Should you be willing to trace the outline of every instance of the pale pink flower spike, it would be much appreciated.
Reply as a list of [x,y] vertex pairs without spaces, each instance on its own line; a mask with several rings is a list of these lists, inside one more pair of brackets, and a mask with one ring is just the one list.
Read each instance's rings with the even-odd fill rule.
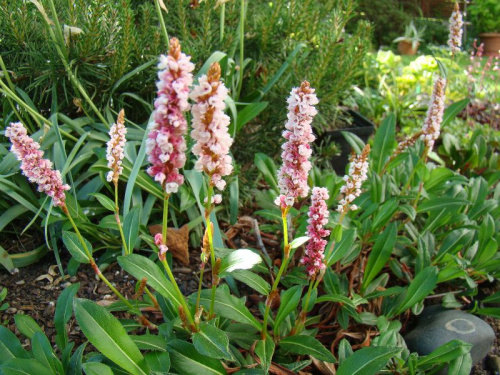
[[311,203],[308,214],[308,224],[306,236],[310,237],[309,241],[306,247],[305,253],[300,262],[305,265],[309,276],[313,276],[326,267],[323,261],[324,257],[324,252],[327,242],[324,238],[330,234],[329,230],[324,229],[324,227],[328,222],[329,212],[326,202],[329,198],[327,189],[318,187],[314,187],[312,190]]
[[309,82],[304,81],[299,88],[293,88],[288,99],[288,119],[285,125],[286,129],[283,133],[283,136],[286,140],[282,147],[283,150],[282,155],[283,164],[278,172],[278,182],[280,190],[280,195],[274,202],[280,206],[282,210],[292,206],[298,197],[305,197],[309,194],[308,178],[308,174],[311,168],[310,158],[312,151],[310,144],[315,140],[312,130],[311,124],[317,112],[314,106],[319,102],[314,92],[315,90],[311,88]]
[[119,114],[115,124],[113,124],[109,132],[110,139],[107,143],[107,154],[108,168],[112,169],[107,173],[107,181],[112,182],[116,185],[118,182],[119,176],[123,173],[122,161],[124,157],[124,149],[126,142],[126,137],[127,130],[124,123],[124,110],[122,109]]
[[43,158],[44,152],[40,150],[40,145],[27,135],[27,131],[23,124],[19,122],[17,123],[12,123],[6,128],[5,135],[9,137],[12,145],[11,150],[21,162],[21,169],[24,175],[28,178],[30,182],[38,184],[38,191],[43,192],[53,198],[54,206],[65,207],[65,191],[69,190],[70,186],[63,183],[61,175],[59,171],[54,169],[51,161]]
[[449,21],[449,35],[448,44],[451,50],[452,54],[454,54],[461,51],[463,30],[463,19],[458,2],[456,2],[454,7],[454,11],[453,11]]
[[[228,95],[228,90],[224,84],[220,81],[221,72],[219,63],[213,63],[210,67],[207,75],[203,75],[199,78],[198,85],[194,87],[189,97],[196,102],[192,108],[192,127],[191,136],[196,142],[192,149],[193,154],[199,157],[195,164],[195,169],[206,173],[209,177],[209,182],[210,186],[214,186],[221,191],[225,189],[226,183],[222,178],[231,174],[233,170],[232,159],[229,154],[229,150],[233,140],[228,132],[228,127],[231,119],[224,112],[226,105],[224,101]],[[219,195],[213,198],[213,203],[220,203]]]
[[445,99],[446,79],[438,77],[435,82],[431,102],[428,109],[426,119],[422,131],[421,139],[425,142],[426,146],[429,151],[433,148],[435,142],[439,137],[441,124],[443,120],[443,116],[445,104]]
[[155,103],[154,122],[150,124],[146,149],[148,156],[148,160],[152,165],[147,169],[147,173],[160,183],[167,194],[175,193],[184,181],[184,177],[179,173],[179,169],[185,166],[186,159],[185,152],[187,148],[184,136],[187,132],[187,122],[183,113],[191,108],[188,102],[189,89],[193,81],[192,71],[194,70],[194,64],[190,62],[190,57],[181,52],[180,44],[176,38],[171,38],[170,43],[170,48],[168,56],[160,55],[159,71],[159,79],[157,83],[158,95]]

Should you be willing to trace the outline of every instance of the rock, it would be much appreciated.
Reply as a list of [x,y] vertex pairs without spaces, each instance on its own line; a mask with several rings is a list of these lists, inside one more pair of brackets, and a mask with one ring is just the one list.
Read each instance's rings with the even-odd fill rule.
[[[189,231],[187,224],[178,229],[174,228],[168,228],[167,237],[167,245],[168,249],[172,252],[173,257],[181,261],[185,266],[189,266],[189,253],[188,249]],[[162,225],[151,225],[149,228],[150,234],[153,236],[158,233],[162,232]]]
[[419,318],[417,326],[408,334],[404,338],[409,349],[423,355],[427,355],[436,349],[452,340],[460,340],[472,344],[471,353],[473,364],[477,364],[487,355],[491,348],[495,339],[495,334],[492,328],[483,320],[471,314],[458,310],[450,310],[444,309],[440,306],[432,306],[425,309]]

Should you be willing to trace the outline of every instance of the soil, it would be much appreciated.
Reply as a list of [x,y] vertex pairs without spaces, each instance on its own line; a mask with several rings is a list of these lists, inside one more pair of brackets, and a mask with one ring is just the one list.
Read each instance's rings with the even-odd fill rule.
[[[53,322],[57,298],[64,288],[79,281],[80,287],[76,297],[90,299],[102,305],[108,305],[116,301],[116,297],[106,285],[98,279],[89,265],[82,264],[75,276],[61,276],[52,253],[49,253],[40,261],[12,275],[4,270],[0,270],[0,286],[8,288],[8,292],[5,300],[9,305],[8,309],[0,312],[1,322],[19,337],[24,346],[29,347],[29,340],[20,334],[15,325],[14,318],[15,314],[26,314],[33,317],[54,344],[56,332]],[[224,228],[228,246],[234,248],[243,248],[249,246],[254,248],[265,247],[272,259],[279,259],[281,252],[277,234],[269,235],[262,232],[262,241],[259,246],[251,227],[248,223]],[[187,295],[196,291],[200,267],[200,253],[198,249],[191,249],[189,267],[174,259],[173,264],[173,272],[183,293]],[[484,361],[476,366],[470,374],[474,375],[497,374],[500,369],[494,363],[500,363],[500,321],[487,317],[485,319],[493,328],[497,337],[494,346]],[[125,297],[131,298],[135,295],[136,280],[120,270],[116,262],[104,271],[105,275]],[[337,331],[330,321],[317,337],[327,345],[336,339]],[[69,337],[77,346],[86,340],[73,318],[69,325]],[[243,295],[247,295],[248,306],[252,312],[258,315],[257,306],[262,297],[243,287],[241,291]],[[28,244],[35,247],[40,245],[36,239],[30,237],[29,243],[23,242],[18,251],[26,251]],[[497,290],[499,286],[483,285],[480,292],[489,295]],[[146,317],[153,323],[161,323],[161,315],[149,312]],[[210,286],[210,272],[205,272],[204,288]],[[363,341],[361,333],[352,332],[351,338]],[[62,261],[65,266],[70,258],[68,254],[62,254]],[[126,313],[119,313],[118,318],[133,318]],[[314,369],[306,368],[307,373],[319,373]],[[11,242],[10,251],[16,252],[15,246]],[[93,350],[92,346],[88,345],[87,351]]]

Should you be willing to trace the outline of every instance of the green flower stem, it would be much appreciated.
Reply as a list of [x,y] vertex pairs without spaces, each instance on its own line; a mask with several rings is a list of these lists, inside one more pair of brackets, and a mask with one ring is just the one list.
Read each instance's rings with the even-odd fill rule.
[[222,44],[224,36],[225,22],[225,4],[224,2],[221,6],[220,15],[220,43]]
[[417,166],[422,162],[424,162],[424,164],[427,160],[427,156],[429,151],[427,147],[426,147],[421,157],[420,157],[412,171],[412,172],[407,182],[403,188],[403,192],[404,192],[410,188],[411,186],[412,181],[415,175],[417,170]]
[[70,214],[66,206],[63,206],[63,210],[66,214],[77,235],[78,238],[85,251],[89,261],[91,265],[95,272],[98,276],[113,292],[117,297],[129,307],[129,309],[134,310],[134,306],[113,286],[101,272],[96,264],[94,259],[83,238],[78,228]]
[[210,185],[208,191],[207,200],[205,209],[206,227],[209,242],[211,263],[212,271],[212,279],[211,298],[209,312],[209,316],[212,317],[214,309],[215,301],[216,289],[217,285],[215,281],[217,276],[215,266],[216,262],[213,244],[213,234],[211,229],[210,210],[211,205],[211,201],[213,194],[213,186]]
[[164,206],[163,213],[162,232],[162,236],[163,244],[166,245],[167,243],[167,230],[168,216],[168,212],[169,198],[170,194],[164,192]]
[[199,280],[197,296],[195,312],[197,313],[199,309],[201,297],[202,282],[204,273],[205,265],[205,263],[204,263],[202,268],[201,268]]
[[159,0],[155,0],[155,5],[157,13],[160,23],[161,29],[167,45],[168,47],[170,41],[168,33],[166,27],[165,23],[161,10],[159,2]]
[[266,302],[266,306],[264,314],[263,323],[261,334],[261,339],[265,340],[267,336],[267,323],[271,305],[272,300],[271,300],[277,291],[278,285],[283,273],[287,266],[290,254],[288,239],[288,234],[287,217],[289,209],[287,208],[282,211],[283,232],[284,240],[284,255],[283,260]]
[[239,56],[240,62],[239,79],[238,86],[237,97],[238,99],[241,92],[243,80],[244,70],[244,39],[245,17],[245,0],[241,0],[240,11],[240,47]]
[[[180,290],[168,263],[164,256],[160,259],[166,271],[169,278],[172,283],[180,301],[189,323],[191,324],[194,329],[195,325],[193,318],[185,300],[184,296]],[[165,192],[164,195],[163,224],[162,222],[162,241],[165,246],[167,242],[167,234],[168,212],[168,203],[170,194]]]
[[186,301],[184,296],[180,290],[166,259],[164,259],[161,261],[166,271],[169,278],[172,283],[180,301],[182,307],[186,315],[188,322],[193,326],[191,327],[195,327],[195,324],[189,308],[187,305]]
[[304,323],[307,312],[308,307],[310,300],[311,293],[317,286],[318,285],[314,282],[316,281],[316,277],[312,278],[311,278],[308,289],[305,299],[304,306],[300,314],[298,315],[294,325],[294,328],[292,330],[293,334],[299,334],[302,330],[304,327]]
[[132,243],[131,245],[131,249],[128,249],[125,239],[122,224],[119,215],[118,194],[118,185],[116,182],[115,187],[115,218],[117,222],[121,238],[124,251],[124,255],[129,255],[132,251]]

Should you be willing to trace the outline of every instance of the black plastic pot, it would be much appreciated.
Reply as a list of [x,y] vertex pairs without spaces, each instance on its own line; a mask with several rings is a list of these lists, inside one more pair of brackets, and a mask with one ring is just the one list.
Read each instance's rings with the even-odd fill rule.
[[323,142],[336,142],[341,147],[341,154],[332,159],[332,165],[336,173],[339,175],[345,174],[345,169],[349,161],[349,156],[351,152],[352,148],[345,138],[342,132],[349,132],[354,134],[367,143],[370,136],[374,133],[375,127],[373,123],[358,112],[351,110],[346,111],[352,116],[352,126],[348,128],[334,130],[334,131],[325,132],[320,139]]

